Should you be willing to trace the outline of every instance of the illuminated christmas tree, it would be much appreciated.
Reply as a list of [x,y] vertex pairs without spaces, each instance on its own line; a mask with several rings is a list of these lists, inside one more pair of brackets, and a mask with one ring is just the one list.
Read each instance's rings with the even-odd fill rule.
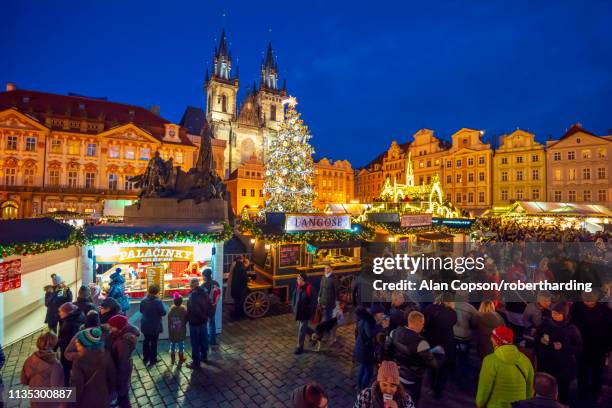
[[308,142],[311,136],[295,108],[297,102],[295,98],[291,97],[282,102],[288,104],[287,110],[285,114],[285,120],[281,123],[277,137],[272,141],[266,159],[266,169],[264,183],[264,190],[268,195],[265,212],[313,212],[314,191],[312,185],[314,169],[312,156],[314,152],[313,148]]

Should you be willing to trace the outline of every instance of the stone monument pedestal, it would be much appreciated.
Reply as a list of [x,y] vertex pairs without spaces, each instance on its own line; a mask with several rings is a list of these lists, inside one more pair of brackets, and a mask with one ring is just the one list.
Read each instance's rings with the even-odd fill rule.
[[140,201],[140,209],[136,203],[125,207],[124,214],[124,223],[138,225],[182,224],[201,223],[217,223],[221,220],[228,220],[228,206],[226,201],[222,199],[214,199],[197,203],[192,199],[186,199],[180,202],[175,198],[142,198]]

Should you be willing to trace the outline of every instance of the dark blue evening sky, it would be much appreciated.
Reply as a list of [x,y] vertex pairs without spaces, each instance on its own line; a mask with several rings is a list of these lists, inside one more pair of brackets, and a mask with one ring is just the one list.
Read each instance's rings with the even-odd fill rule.
[[162,116],[178,123],[186,106],[204,106],[203,77],[222,27],[226,28],[234,61],[238,60],[242,91],[259,77],[259,63],[268,42],[272,40],[282,78],[287,78],[288,91],[297,97],[304,120],[311,127],[316,155],[350,160],[355,167],[365,164],[395,139],[404,142],[419,128],[430,128],[445,139],[462,127],[484,129],[488,138],[520,127],[536,133],[540,139],[560,136],[569,125],[578,121],[594,133],[605,134],[612,126],[612,1],[441,1],[425,2],[397,1],[190,1],[29,1],[11,0],[3,2],[0,29],[0,82],[12,81],[20,88],[60,93],[74,92],[142,106],[160,105]]

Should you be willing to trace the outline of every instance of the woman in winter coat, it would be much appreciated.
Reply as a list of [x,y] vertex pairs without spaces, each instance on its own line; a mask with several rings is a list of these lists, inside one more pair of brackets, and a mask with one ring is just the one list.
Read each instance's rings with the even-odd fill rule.
[[306,335],[313,332],[312,331],[309,326],[309,321],[313,314],[316,303],[316,296],[314,287],[307,281],[307,275],[302,271],[298,276],[295,290],[293,294],[292,301],[293,312],[298,325],[298,337],[297,346],[293,354],[302,354],[304,350],[304,343]]
[[551,309],[551,318],[546,318],[536,333],[536,353],[538,360],[538,371],[545,372],[555,377],[558,383],[559,397],[560,403],[569,404],[569,390],[571,381],[576,377],[576,355],[582,351],[582,341],[580,333],[576,326],[570,323],[568,318],[569,308],[564,302],[560,302],[553,305]]
[[77,295],[77,299],[75,304],[83,314],[85,316],[92,310],[97,311],[97,307],[92,303],[91,298],[91,292],[88,286],[82,285],[79,290]]
[[375,332],[376,322],[374,317],[364,306],[358,306],[355,312],[357,324],[356,325],[356,336],[353,356],[359,364],[357,383],[360,391],[369,386],[372,380],[375,358]]
[[394,361],[383,361],[378,369],[377,379],[371,386],[364,389],[358,394],[357,399],[353,408],[414,408],[415,406],[409,394],[405,390],[400,382],[399,366]]
[[100,307],[100,320],[102,324],[105,324],[114,316],[121,313],[121,308],[118,302],[113,298],[106,298],[101,302]]
[[74,335],[79,332],[85,320],[83,315],[75,304],[69,302],[62,305],[59,310],[60,318],[60,327],[58,337],[58,342],[56,348],[59,348],[61,352],[61,362],[64,369],[65,383],[67,387],[69,379],[72,362],[67,359],[64,354]]
[[110,346],[111,355],[115,364],[116,369],[117,395],[117,403],[120,408],[130,408],[131,406],[129,399],[129,389],[131,376],[133,368],[133,362],[132,355],[135,349],[141,332],[134,326],[128,323],[127,317],[122,315],[116,315],[108,321],[111,329],[110,340],[111,348]]
[[141,323],[141,331],[144,336],[143,349],[143,357],[144,363],[153,365],[157,363],[157,342],[160,334],[163,330],[162,323],[162,317],[166,315],[167,311],[161,300],[158,297],[160,287],[154,284],[148,287],[148,294],[146,298],[141,301],[140,308],[140,313],[142,314]]
[[491,333],[495,328],[504,324],[504,321],[500,314],[496,312],[494,302],[489,300],[481,302],[477,315],[475,316],[473,333],[476,341],[478,356],[482,359],[493,352],[493,345],[491,341]]
[[[91,310],[85,317],[85,322],[81,329],[82,330],[97,327],[101,327],[103,331],[103,338],[105,338],[110,332],[107,325],[102,328],[99,315],[96,311]],[[65,350],[63,354],[64,358],[72,362],[74,362],[79,356],[76,344],[79,332],[71,339],[69,344]]]
[[54,274],[52,278],[53,285],[47,286],[45,288],[45,305],[47,308],[45,320],[50,330],[51,330],[57,333],[57,326],[60,320],[59,311],[60,306],[68,302],[72,302],[73,298],[73,295],[70,289],[66,285],[64,280],[60,275]]
[[114,392],[116,388],[116,384],[115,380],[116,374],[114,363],[110,354],[104,347],[103,334],[101,328],[92,328],[81,331],[77,339],[77,347],[80,357],[74,362],[71,373],[70,382],[70,387],[75,387],[76,401],[76,406],[90,408],[109,408],[111,401],[111,396]]
[[116,300],[119,304],[121,308],[121,312],[126,315],[130,306],[129,301],[125,293],[125,278],[121,274],[121,269],[117,268],[114,273],[110,275],[111,282],[110,283],[110,287],[106,296],[108,298],[112,298]]
[[[53,332],[47,332],[38,337],[36,344],[38,350],[27,358],[22,368],[20,383],[30,387],[48,387],[52,388],[65,386],[63,368],[61,364],[58,360],[53,350],[57,344],[58,338]],[[30,402],[30,406],[34,408],[39,407],[46,407],[50,405],[44,403]]]

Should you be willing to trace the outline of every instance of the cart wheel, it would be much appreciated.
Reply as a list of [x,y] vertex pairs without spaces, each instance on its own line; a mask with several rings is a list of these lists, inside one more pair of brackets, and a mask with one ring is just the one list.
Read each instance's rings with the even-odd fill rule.
[[352,303],[352,285],[354,276],[350,275],[351,276],[345,276],[340,279],[339,284],[340,300],[345,303],[348,304]]
[[246,298],[244,302],[244,311],[248,318],[258,318],[264,316],[268,311],[270,307],[270,302],[267,293],[260,291],[254,291],[249,294]]

